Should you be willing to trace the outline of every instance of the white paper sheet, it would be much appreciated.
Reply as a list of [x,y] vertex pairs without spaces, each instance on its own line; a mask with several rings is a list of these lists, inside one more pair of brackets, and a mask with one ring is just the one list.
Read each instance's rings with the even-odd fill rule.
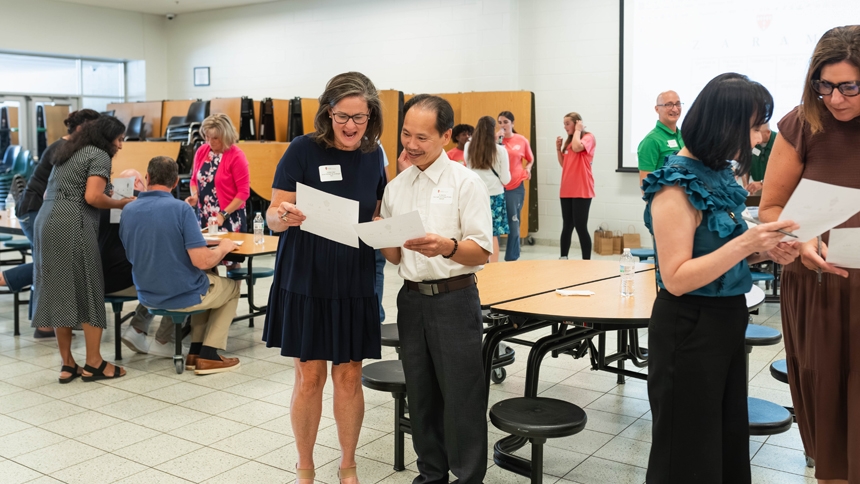
[[354,248],[359,248],[358,237],[352,225],[358,224],[359,202],[329,194],[300,183],[297,184],[296,206],[307,217],[300,226],[302,230]]
[[816,237],[849,219],[860,210],[860,189],[853,189],[814,181],[806,179],[801,180],[781,214],[779,220],[793,220],[801,226],[794,234],[799,238],[784,237],[784,241],[798,240],[804,242]]
[[352,225],[355,231],[363,242],[375,249],[395,247],[400,247],[408,240],[423,237],[427,234],[417,210],[409,213],[383,220]]
[[556,293],[562,296],[590,296],[596,294],[592,291],[588,290],[583,290],[561,289],[556,289]]
[[126,178],[114,178],[112,181],[114,193],[115,195],[119,195],[120,198],[132,197],[134,192],[134,177],[128,177]]
[[860,268],[860,228],[847,228],[843,229],[832,229],[830,232],[826,261],[833,265],[845,268]]

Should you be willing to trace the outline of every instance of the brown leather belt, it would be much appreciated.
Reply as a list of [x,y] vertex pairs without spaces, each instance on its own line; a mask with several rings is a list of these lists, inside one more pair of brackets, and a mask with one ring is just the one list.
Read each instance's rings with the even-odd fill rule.
[[407,290],[416,291],[425,296],[434,296],[438,294],[446,293],[463,289],[476,284],[476,278],[474,274],[463,275],[441,280],[420,282],[404,281]]

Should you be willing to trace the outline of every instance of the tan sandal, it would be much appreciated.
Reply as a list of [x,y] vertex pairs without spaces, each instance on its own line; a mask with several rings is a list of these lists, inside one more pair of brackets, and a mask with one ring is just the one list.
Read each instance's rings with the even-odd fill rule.
[[356,466],[346,468],[340,468],[338,471],[338,479],[342,481],[344,479],[356,477],[357,479],[357,470]]
[[296,466],[296,480],[306,480],[308,479],[313,481],[315,478],[315,469],[298,469]]

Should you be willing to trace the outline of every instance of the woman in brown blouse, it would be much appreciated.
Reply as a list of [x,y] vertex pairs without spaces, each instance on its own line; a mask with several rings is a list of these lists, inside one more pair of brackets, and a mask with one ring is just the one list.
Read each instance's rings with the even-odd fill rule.
[[[803,243],[800,257],[783,271],[781,305],[790,388],[801,435],[807,455],[815,459],[818,483],[841,483],[860,484],[860,315],[860,270],[839,268],[826,262],[828,233],[824,233],[819,257],[817,239]],[[762,221],[775,221],[802,178],[860,190],[860,41],[860,25],[830,29],[819,41],[811,58],[801,104],[779,121],[779,132],[770,158],[760,210]],[[860,227],[859,213],[837,228]]]

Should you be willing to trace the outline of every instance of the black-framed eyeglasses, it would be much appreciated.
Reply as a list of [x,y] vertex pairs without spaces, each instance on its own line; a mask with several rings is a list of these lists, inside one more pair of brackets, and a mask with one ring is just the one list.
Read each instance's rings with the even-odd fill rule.
[[346,124],[351,118],[356,125],[361,125],[366,123],[369,119],[369,114],[362,113],[356,114],[351,116],[341,112],[333,112],[332,117],[337,123],[342,124]]
[[818,79],[819,80],[812,80],[811,85],[814,91],[823,96],[824,95],[831,95],[834,89],[838,89],[843,96],[852,97],[860,95],[860,81],[848,81],[836,84],[831,83],[827,81]]
[[680,108],[684,104],[681,102],[673,103],[669,102],[671,103],[658,104],[657,107],[663,107],[667,109],[671,109],[674,107]]

